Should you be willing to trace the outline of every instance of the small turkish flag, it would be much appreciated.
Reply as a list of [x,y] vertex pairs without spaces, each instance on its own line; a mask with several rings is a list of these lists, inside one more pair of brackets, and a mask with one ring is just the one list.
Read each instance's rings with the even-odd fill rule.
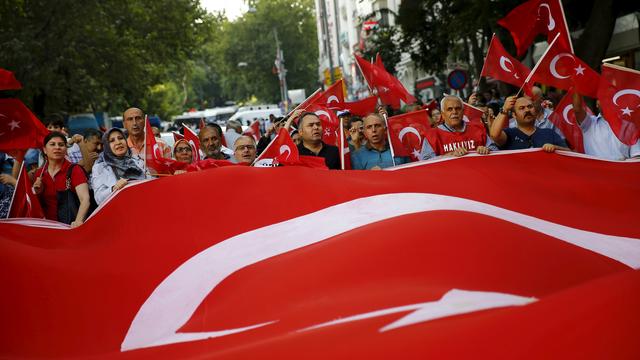
[[188,164],[176,161],[176,160],[165,158],[155,139],[151,127],[148,117],[145,118],[146,123],[145,134],[145,167],[155,170],[156,174],[172,174],[177,170],[184,169]]
[[339,133],[340,121],[336,114],[331,110],[325,107],[318,105],[314,105],[307,108],[307,110],[315,113],[320,119],[322,123],[323,130],[322,137],[322,141],[326,144],[337,146],[341,146],[338,142],[339,137]]
[[372,96],[367,98],[351,102],[345,102],[338,104],[331,104],[331,109],[336,110],[348,110],[351,114],[356,115],[363,117],[372,113],[374,113],[378,104],[378,100],[376,96]]
[[517,49],[517,54],[519,57],[525,54],[527,50],[538,34],[547,34],[547,42],[550,43],[558,35],[560,35],[559,40],[563,47],[573,53],[573,48],[567,26],[562,5],[560,0],[530,0],[520,5],[514,9],[504,18],[498,20],[498,24],[509,30],[512,36]]
[[22,89],[22,85],[14,76],[13,72],[0,68],[0,90],[17,90]]
[[600,79],[598,91],[598,97],[604,118],[609,124],[614,133],[621,142],[630,146],[638,142],[640,138],[640,72],[630,69],[609,64],[603,64]]
[[261,136],[260,127],[260,123],[256,119],[243,133],[243,135],[254,137],[255,141],[259,141],[259,140]]
[[396,109],[400,109],[400,100],[404,101],[407,104],[415,103],[416,99],[407,91],[399,80],[387,72],[382,64],[382,60],[377,56],[376,64],[372,64],[357,55],[354,55],[364,77],[372,90],[375,89],[382,102]]
[[22,163],[20,173],[18,177],[11,204],[8,218],[22,218],[26,217],[35,218],[44,218],[45,216],[37,196],[33,193],[31,182],[24,167],[24,163]]
[[527,78],[531,70],[521,63],[507,52],[499,40],[494,34],[491,40],[487,53],[481,74],[484,77],[491,77],[497,80],[514,85],[515,86],[522,87],[526,78]]
[[463,118],[464,122],[477,122],[482,123],[482,118],[484,114],[482,110],[467,103],[464,103]]
[[597,88],[599,81],[599,75],[585,63],[563,46],[559,38],[553,40],[545,54],[539,60],[533,75],[532,76],[533,82],[538,82],[558,88],[566,90],[573,88],[577,93],[594,98],[597,96]]
[[394,116],[388,118],[388,123],[390,134],[391,142],[396,156],[409,156],[414,160],[420,160],[420,154],[424,140],[428,136],[428,132],[431,130],[426,109]]
[[184,139],[191,145],[194,150],[195,154],[195,161],[200,161],[201,159],[200,152],[201,154],[200,148],[201,148],[200,144],[199,139],[196,133],[188,127],[186,125],[184,128]]
[[177,132],[173,131],[172,133],[172,135],[173,133],[174,143],[181,139],[185,138],[184,137],[183,135]]
[[[569,90],[555,108],[554,112],[549,116],[549,120],[562,131],[571,149],[577,152],[584,153],[583,136],[582,130],[577,123],[573,108],[573,100],[574,90]],[[583,108],[589,115],[593,115],[587,106],[583,106]]]
[[44,138],[49,132],[40,121],[20,100],[13,98],[0,99],[0,151],[15,153],[16,150],[25,150],[31,148],[42,148]]
[[281,128],[276,136],[254,162],[254,166],[261,167],[265,167],[276,166],[280,163],[295,163],[300,162],[299,153],[297,147],[291,138],[288,132],[285,128]]

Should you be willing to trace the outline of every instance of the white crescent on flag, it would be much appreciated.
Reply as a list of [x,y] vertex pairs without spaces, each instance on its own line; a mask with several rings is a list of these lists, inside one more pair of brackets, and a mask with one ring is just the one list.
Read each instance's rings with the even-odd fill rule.
[[[180,328],[189,320],[200,305],[218,285],[237,271],[270,258],[321,242],[340,234],[380,221],[400,216],[424,212],[442,210],[471,212],[507,221],[618,261],[632,268],[640,268],[640,243],[639,239],[602,234],[569,227],[485,203],[458,197],[425,193],[391,193],[360,198],[328,207],[312,213],[236,235],[203,250],[181,264],[156,287],[137,312],[121,345],[123,351],[225,336],[273,324],[276,320],[229,329],[203,332],[179,332]],[[331,219],[342,219],[339,223]]]
[[286,159],[288,159],[289,158],[291,154],[291,150],[289,146],[287,145],[281,145],[279,149],[279,153],[282,154],[287,153],[287,155]]
[[514,72],[506,66],[506,63],[508,63],[512,66],[510,67],[514,67],[514,66],[511,60],[504,56],[501,56],[499,61],[500,65],[501,68],[505,71],[511,73],[513,73],[513,75],[516,79],[520,79],[519,78],[518,74]]
[[547,25],[548,30],[551,31],[555,28],[556,23],[552,15],[549,5],[546,3],[542,3],[541,5],[540,3],[538,10],[538,14],[540,14],[540,9],[542,8],[546,8],[548,13],[549,19],[549,21]]
[[550,65],[550,71],[553,76],[559,79],[565,79],[570,77],[567,75],[563,75],[559,74],[556,68],[557,62],[563,57],[569,57],[573,59],[573,55],[572,55],[568,53],[562,53],[557,55],[551,60]]
[[418,130],[413,127],[405,127],[399,132],[398,136],[401,142],[403,141],[403,138],[406,134],[411,133],[415,134],[418,138],[419,143],[422,143],[422,139]]
[[329,104],[333,102],[339,103],[339,100],[337,96],[333,95],[331,95],[328,99],[327,104]]
[[562,113],[563,119],[567,124],[572,125],[576,125],[568,119],[568,113],[573,109],[573,105],[571,104],[569,104],[563,109]]
[[639,98],[640,98],[640,90],[632,89],[623,89],[615,93],[612,99],[614,104],[620,106],[617,102],[620,97],[626,95],[634,95]]

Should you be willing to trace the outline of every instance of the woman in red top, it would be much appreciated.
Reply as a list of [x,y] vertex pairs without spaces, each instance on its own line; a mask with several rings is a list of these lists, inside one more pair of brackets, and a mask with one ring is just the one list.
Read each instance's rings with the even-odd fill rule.
[[[44,209],[46,218],[52,220],[59,221],[58,216],[58,206],[57,193],[66,190],[66,184],[68,169],[72,164],[65,158],[67,151],[67,146],[66,137],[61,132],[51,132],[44,138],[44,152],[46,159],[45,165],[36,171],[36,179],[33,185],[33,189],[38,196]],[[83,170],[78,165],[73,167],[70,177],[70,190],[74,192],[78,197],[80,204],[75,219],[70,224],[72,228],[79,226],[83,223],[90,205],[90,200],[89,189],[86,176]]]

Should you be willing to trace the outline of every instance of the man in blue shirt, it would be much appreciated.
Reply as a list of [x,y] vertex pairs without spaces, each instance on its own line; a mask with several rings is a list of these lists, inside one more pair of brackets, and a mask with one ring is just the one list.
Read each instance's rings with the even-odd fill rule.
[[[545,151],[550,152],[557,150],[572,151],[568,148],[564,139],[557,134],[554,130],[547,128],[538,128],[535,124],[538,115],[533,103],[530,99],[523,97],[517,98],[512,96],[507,98],[502,109],[494,121],[491,127],[490,135],[494,142],[503,150],[514,150],[532,148],[532,147],[541,148]],[[503,129],[504,122],[508,120],[508,114],[512,109],[517,123],[517,127]]]
[[377,170],[398,165],[403,164],[409,161],[407,157],[399,157],[397,156],[392,159],[391,153],[387,139],[387,131],[384,120],[381,115],[373,113],[368,115],[363,119],[364,123],[364,134],[367,140],[367,143],[351,154],[351,165],[353,170]]

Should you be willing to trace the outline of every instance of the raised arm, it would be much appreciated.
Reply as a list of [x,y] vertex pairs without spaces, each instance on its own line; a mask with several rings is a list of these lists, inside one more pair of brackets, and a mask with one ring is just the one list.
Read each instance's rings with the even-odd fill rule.
[[509,113],[514,107],[516,99],[516,96],[511,96],[506,99],[502,109],[495,119],[491,125],[490,132],[489,134],[492,140],[499,146],[503,146],[507,140],[507,136],[503,129],[505,122],[509,120],[508,115]]

